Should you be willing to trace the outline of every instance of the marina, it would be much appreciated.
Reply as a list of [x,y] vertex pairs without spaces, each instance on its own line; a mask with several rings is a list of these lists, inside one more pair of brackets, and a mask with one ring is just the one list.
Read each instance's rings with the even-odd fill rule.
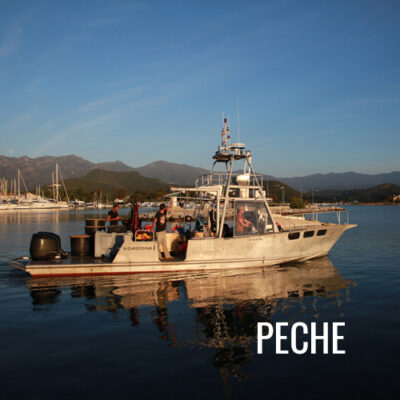
[[[51,175],[51,184],[46,186],[51,189],[53,197],[49,198],[44,195],[44,190],[39,186],[36,187],[35,194],[29,191],[21,172],[18,168],[17,171],[17,178],[9,181],[5,178],[0,178],[0,211],[27,210],[62,209],[74,209],[78,208],[93,209],[91,208],[100,209],[109,208],[113,206],[108,201],[108,195],[105,203],[102,202],[102,194],[93,193],[93,202],[86,202],[78,199],[70,200],[67,189],[57,163],[55,163],[55,170]],[[60,193],[60,187],[64,192],[65,198],[63,199]],[[21,184],[23,184],[23,190],[21,190]]]

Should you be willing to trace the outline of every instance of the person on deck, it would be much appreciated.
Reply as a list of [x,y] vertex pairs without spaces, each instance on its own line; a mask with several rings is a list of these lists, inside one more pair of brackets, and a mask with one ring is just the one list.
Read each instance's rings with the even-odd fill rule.
[[240,235],[248,233],[249,229],[253,224],[248,220],[244,217],[243,212],[244,214],[244,207],[240,206],[238,210],[238,213],[236,219],[236,232],[239,236]]
[[110,225],[116,225],[118,224],[118,220],[121,220],[121,218],[118,214],[119,206],[118,204],[115,204],[111,210],[108,213],[106,221],[109,221]]
[[167,220],[167,212],[171,211],[172,207],[172,198],[171,203],[168,209],[164,203],[160,205],[160,209],[157,213],[153,222],[152,228],[154,232],[155,227],[155,230],[157,239],[159,256],[160,260],[162,257],[161,252],[163,252],[165,259],[173,259],[170,254],[167,248],[166,226]]

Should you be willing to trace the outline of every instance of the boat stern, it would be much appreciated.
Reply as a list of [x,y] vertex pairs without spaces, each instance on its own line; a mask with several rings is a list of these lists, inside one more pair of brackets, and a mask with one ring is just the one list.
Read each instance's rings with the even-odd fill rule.
[[19,257],[9,261],[9,264],[15,269],[25,272],[27,272],[26,267],[30,260],[30,257]]

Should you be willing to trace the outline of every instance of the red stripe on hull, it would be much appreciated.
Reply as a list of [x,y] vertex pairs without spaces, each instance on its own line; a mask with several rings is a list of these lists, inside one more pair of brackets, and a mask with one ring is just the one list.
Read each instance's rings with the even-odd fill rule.
[[[116,275],[128,275],[132,274],[151,273],[168,273],[191,272],[195,272],[193,271],[195,270],[170,270],[166,271],[146,271],[124,272],[109,272],[87,273],[81,273],[59,274],[38,274],[32,275],[31,274],[32,278],[55,277],[68,277],[89,276],[93,276]],[[206,271],[205,269],[196,269],[195,271]]]

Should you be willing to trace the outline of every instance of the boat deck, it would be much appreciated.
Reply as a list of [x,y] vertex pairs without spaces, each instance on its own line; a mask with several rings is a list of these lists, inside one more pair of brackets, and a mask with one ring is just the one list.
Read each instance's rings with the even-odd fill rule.
[[106,257],[96,258],[92,256],[72,256],[70,255],[64,259],[56,260],[46,260],[34,261],[32,260],[28,263],[31,265],[71,265],[94,264],[112,264],[112,258]]
[[[60,265],[58,266],[79,265],[113,265],[113,258],[107,257],[96,258],[92,256],[72,256],[70,255],[64,259],[56,260],[44,260],[36,261],[30,260],[28,265],[35,266],[53,266]],[[164,263],[177,262],[184,260],[184,255],[180,256],[176,256],[171,259],[161,259],[160,261]]]
[[319,214],[337,212],[346,212],[346,209],[339,207],[334,206],[332,207],[312,207],[308,208],[298,209],[283,210],[276,213],[276,214],[287,215],[294,215],[315,214]]

